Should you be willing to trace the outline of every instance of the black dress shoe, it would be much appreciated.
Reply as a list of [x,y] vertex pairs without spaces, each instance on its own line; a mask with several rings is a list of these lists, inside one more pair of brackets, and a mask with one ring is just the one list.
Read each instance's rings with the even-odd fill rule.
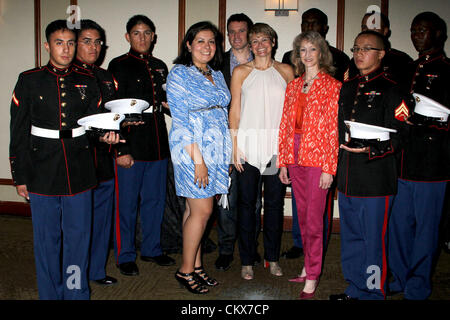
[[284,251],[281,255],[281,257],[287,259],[295,259],[301,257],[303,254],[303,249],[299,247],[294,246],[289,249],[290,250]]
[[135,262],[126,262],[118,265],[119,271],[120,269],[121,274],[129,276],[135,276],[139,275],[139,271],[137,266]]
[[106,276],[105,278],[97,280],[94,280],[94,282],[100,285],[109,286],[107,285],[112,285],[116,283],[117,283],[117,279],[114,278],[109,276]]
[[149,257],[151,256],[141,256],[141,260],[148,262],[154,262],[159,265],[162,266],[170,266],[175,264],[175,260],[168,256],[164,254],[163,254],[159,256]]
[[353,298],[349,296],[344,293],[341,294],[337,294],[331,295],[329,296],[329,300],[336,301],[344,301],[357,300],[359,299]]
[[221,253],[215,262],[215,265],[216,269],[223,271],[224,271],[228,270],[231,266],[231,262],[233,261],[233,255],[222,255]]

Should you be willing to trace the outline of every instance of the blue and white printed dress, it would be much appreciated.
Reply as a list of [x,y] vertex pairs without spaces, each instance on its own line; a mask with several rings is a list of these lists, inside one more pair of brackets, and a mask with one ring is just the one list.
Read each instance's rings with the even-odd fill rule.
[[[229,177],[228,170],[231,160],[232,145],[228,124],[228,112],[227,107],[230,101],[231,96],[221,71],[212,71],[212,77],[215,84],[211,82],[198,71],[195,66],[186,66],[177,64],[173,67],[167,78],[167,98],[172,117],[172,125],[169,135],[169,142],[174,170],[176,195],[191,198],[207,198],[219,194],[227,194]],[[208,169],[209,186],[200,188],[194,182],[194,163],[184,147],[196,142]]]

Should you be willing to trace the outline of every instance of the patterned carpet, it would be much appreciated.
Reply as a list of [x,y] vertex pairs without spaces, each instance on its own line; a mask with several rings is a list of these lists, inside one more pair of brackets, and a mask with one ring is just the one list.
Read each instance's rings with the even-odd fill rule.
[[[211,289],[208,295],[193,295],[180,287],[174,278],[174,273],[181,261],[181,254],[170,255],[177,260],[177,265],[168,267],[161,267],[153,263],[145,262],[138,259],[137,263],[140,269],[140,275],[136,277],[128,277],[121,275],[115,266],[112,251],[107,266],[107,274],[117,278],[119,282],[115,286],[104,287],[91,283],[91,296],[92,300],[245,300],[296,300],[304,285],[287,282],[287,279],[295,275],[301,268],[303,264],[303,258],[291,260],[281,259],[280,264],[285,274],[281,277],[274,277],[266,270],[261,265],[255,268],[255,279],[251,281],[245,281],[240,278],[240,265],[237,251],[231,269],[225,272],[217,271],[214,267],[214,262],[217,256],[217,251],[204,255],[204,264],[209,273],[219,281],[220,285],[216,288]],[[38,298],[34,265],[31,218],[2,215],[0,219],[0,300],[34,300]],[[327,300],[330,294],[343,292],[347,284],[343,279],[340,260],[340,238],[338,234],[333,234],[326,253],[323,272],[315,300]],[[433,278],[433,293],[429,300],[450,300],[450,254],[441,252]],[[282,252],[292,246],[291,233],[285,232],[283,235]],[[210,239],[217,240],[217,233],[213,228]],[[397,300],[402,299],[402,294],[389,299]],[[261,244],[259,250],[262,255]]]

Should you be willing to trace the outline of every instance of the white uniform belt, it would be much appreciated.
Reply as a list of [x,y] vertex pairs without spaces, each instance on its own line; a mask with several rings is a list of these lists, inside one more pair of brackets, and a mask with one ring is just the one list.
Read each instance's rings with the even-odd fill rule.
[[148,108],[143,111],[143,113],[153,113],[154,110],[152,109],[154,109],[153,106],[149,106]]
[[73,138],[81,136],[85,134],[85,128],[83,127],[79,127],[74,129],[60,130],[56,130],[41,128],[32,125],[31,130],[31,134],[35,136],[47,138],[57,139],[64,138]]

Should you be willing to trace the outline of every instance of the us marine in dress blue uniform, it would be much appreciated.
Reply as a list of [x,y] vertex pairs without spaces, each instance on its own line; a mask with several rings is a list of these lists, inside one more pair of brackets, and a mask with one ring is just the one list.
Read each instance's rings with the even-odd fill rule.
[[[386,242],[387,224],[393,197],[397,191],[397,172],[394,154],[400,148],[402,135],[405,129],[404,120],[409,112],[402,96],[396,88],[396,84],[382,68],[380,52],[384,52],[383,39],[378,33],[371,31],[361,32],[355,40],[354,57],[357,62],[363,58],[365,63],[371,61],[369,68],[361,63],[361,74],[350,81],[344,83],[340,93],[339,110],[339,145],[346,145],[346,120],[398,130],[396,134],[391,132],[389,141],[373,141],[368,149],[361,153],[351,152],[341,147],[338,163],[337,178],[337,186],[339,193],[339,206],[341,233],[341,257],[344,277],[348,284],[344,294],[330,296],[331,300],[366,299],[384,299],[386,291],[387,259]],[[355,51],[363,48],[372,48],[366,52]]]
[[[416,300],[429,298],[431,291],[431,274],[438,247],[439,225],[447,182],[450,178],[450,147],[449,122],[443,122],[430,119],[426,125],[415,125],[411,126],[410,134],[399,159],[399,177],[398,194],[394,201],[391,219],[389,223],[389,264],[394,280],[389,286],[392,293],[403,292],[406,299]],[[411,28],[411,38],[414,45],[419,54],[419,58],[409,65],[408,72],[405,77],[405,87],[411,93],[417,93],[432,99],[448,108],[450,107],[450,94],[449,90],[450,76],[450,61],[445,55],[443,49],[447,36],[445,22],[436,14],[429,12],[419,14],[414,18]]]
[[101,97],[95,79],[92,75],[73,68],[70,63],[74,56],[76,35],[67,28],[66,20],[58,20],[49,24],[46,30],[47,40],[46,47],[50,54],[50,61],[46,66],[21,73],[14,90],[11,106],[10,143],[10,161],[13,180],[19,194],[30,199],[32,216],[35,260],[39,295],[40,299],[90,299],[87,270],[88,266],[91,219],[91,190],[97,182],[88,139],[84,133],[84,128],[77,126],[77,120],[90,114],[97,113]]
[[[106,285],[113,284],[117,281],[114,277],[107,276],[105,271],[109,250],[111,230],[111,224],[113,217],[114,191],[115,189],[113,153],[111,146],[99,141],[96,135],[91,138],[91,142],[98,183],[97,187],[93,191],[93,210],[92,233],[90,252],[89,279],[94,281],[99,284]],[[107,112],[103,105],[107,102],[114,99],[117,88],[117,83],[112,74],[94,64],[100,56],[105,38],[105,32],[98,24],[91,20],[81,20],[78,35],[77,55],[73,63],[75,69],[90,74],[94,76],[102,95],[102,103],[100,107],[100,112]]]
[[[130,19],[127,25],[127,33],[131,47],[129,52],[112,60],[109,65],[108,69],[114,76],[118,83],[117,98],[135,98],[147,101],[151,106],[143,113],[144,124],[126,127],[121,131],[127,143],[118,145],[116,155],[118,187],[118,202],[115,223],[115,254],[121,273],[125,275],[137,275],[139,271],[136,263],[135,232],[137,212],[139,207],[142,231],[141,260],[155,262],[160,265],[174,265],[174,260],[163,253],[160,244],[161,225],[165,206],[167,166],[170,153],[164,113],[167,109],[162,105],[166,100],[166,94],[162,87],[166,80],[168,69],[164,62],[152,56],[149,51],[155,34],[155,28],[153,22],[145,16],[135,16]],[[128,165],[121,166],[120,159],[129,159]],[[139,37],[146,37],[145,45],[141,47]]]

